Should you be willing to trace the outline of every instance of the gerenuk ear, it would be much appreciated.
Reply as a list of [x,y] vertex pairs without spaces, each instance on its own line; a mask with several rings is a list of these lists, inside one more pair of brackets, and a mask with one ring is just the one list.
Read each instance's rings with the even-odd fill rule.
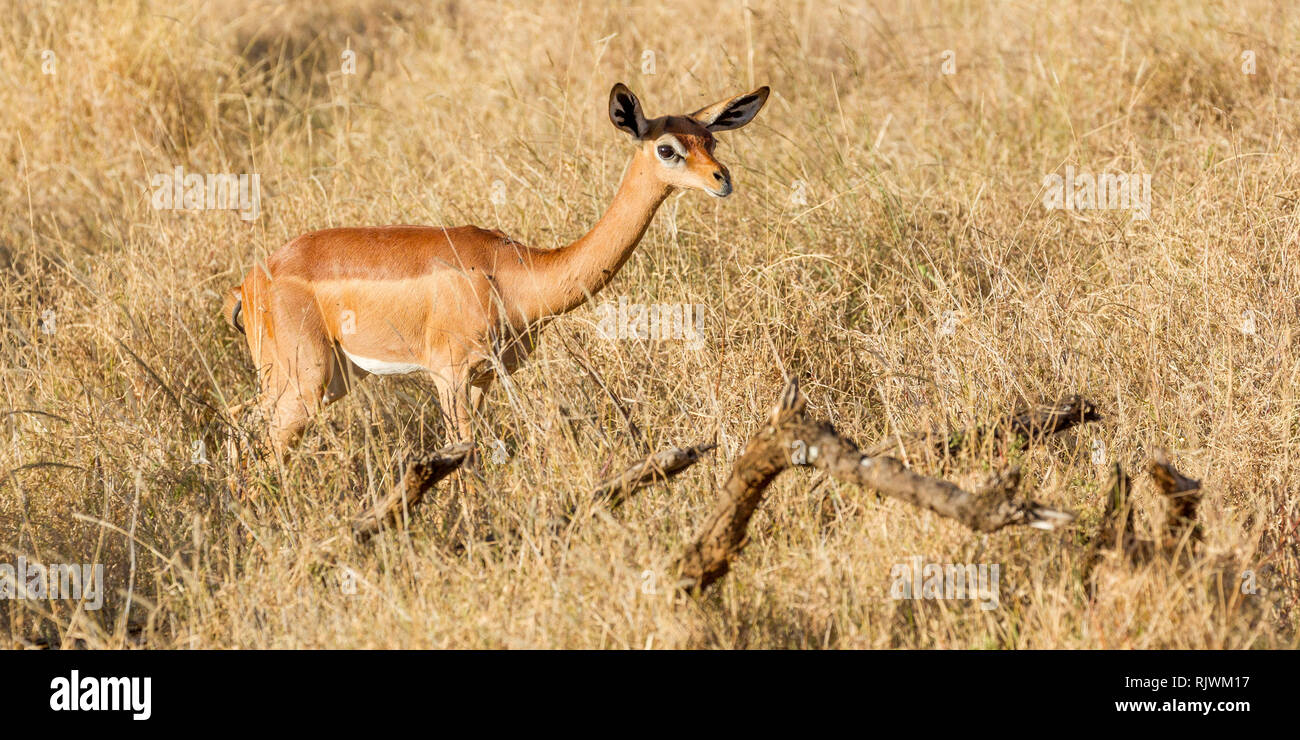
[[648,132],[649,126],[638,98],[622,83],[617,83],[611,90],[609,100],[609,116],[614,125],[637,139],[643,138]]
[[712,132],[726,131],[744,126],[752,120],[766,102],[770,91],[770,87],[764,86],[753,91],[706,107],[689,115]]

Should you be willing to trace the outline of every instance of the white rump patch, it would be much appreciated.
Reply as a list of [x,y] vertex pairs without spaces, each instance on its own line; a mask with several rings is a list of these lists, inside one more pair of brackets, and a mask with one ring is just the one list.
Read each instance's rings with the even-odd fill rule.
[[419,372],[426,370],[423,366],[412,363],[400,363],[361,357],[350,353],[340,347],[344,355],[354,364],[369,373],[377,375],[401,375]]

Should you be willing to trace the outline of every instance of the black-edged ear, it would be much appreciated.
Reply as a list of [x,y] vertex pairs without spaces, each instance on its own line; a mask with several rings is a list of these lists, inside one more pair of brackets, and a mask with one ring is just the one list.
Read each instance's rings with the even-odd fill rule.
[[750,122],[764,105],[770,92],[770,87],[764,86],[751,92],[718,102],[695,112],[689,115],[712,132],[725,131],[741,127]]
[[616,127],[628,133],[635,138],[639,139],[645,136],[649,130],[649,126],[639,101],[629,88],[620,82],[611,89],[609,100],[609,115],[612,122]]

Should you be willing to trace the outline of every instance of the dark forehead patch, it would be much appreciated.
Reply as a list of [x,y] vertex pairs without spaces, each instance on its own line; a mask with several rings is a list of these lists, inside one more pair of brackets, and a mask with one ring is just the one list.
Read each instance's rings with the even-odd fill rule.
[[709,141],[713,138],[712,133],[696,120],[685,116],[669,116],[664,118],[664,132],[678,135],[699,137]]
[[712,152],[715,141],[711,134],[706,136],[700,136],[684,134],[674,134],[679,141],[689,150],[702,150],[708,152]]
[[662,119],[662,130],[658,133],[671,133],[688,149],[699,149],[711,153],[716,143],[716,141],[712,133],[700,123],[691,118],[682,116],[669,116]]

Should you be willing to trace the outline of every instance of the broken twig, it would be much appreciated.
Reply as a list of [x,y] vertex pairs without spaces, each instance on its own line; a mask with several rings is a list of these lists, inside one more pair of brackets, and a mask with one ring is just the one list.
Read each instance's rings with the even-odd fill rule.
[[408,523],[410,511],[422,501],[425,495],[435,484],[460,467],[473,449],[473,442],[462,442],[424,455],[409,463],[403,477],[390,493],[372,509],[354,520],[352,528],[355,537],[360,541],[365,541],[386,527],[392,525],[403,527]]
[[661,450],[602,483],[593,490],[588,499],[595,501],[605,501],[611,507],[615,508],[621,505],[631,494],[652,483],[666,481],[698,462],[704,454],[716,448],[717,444],[708,443],[686,448],[671,447]]

